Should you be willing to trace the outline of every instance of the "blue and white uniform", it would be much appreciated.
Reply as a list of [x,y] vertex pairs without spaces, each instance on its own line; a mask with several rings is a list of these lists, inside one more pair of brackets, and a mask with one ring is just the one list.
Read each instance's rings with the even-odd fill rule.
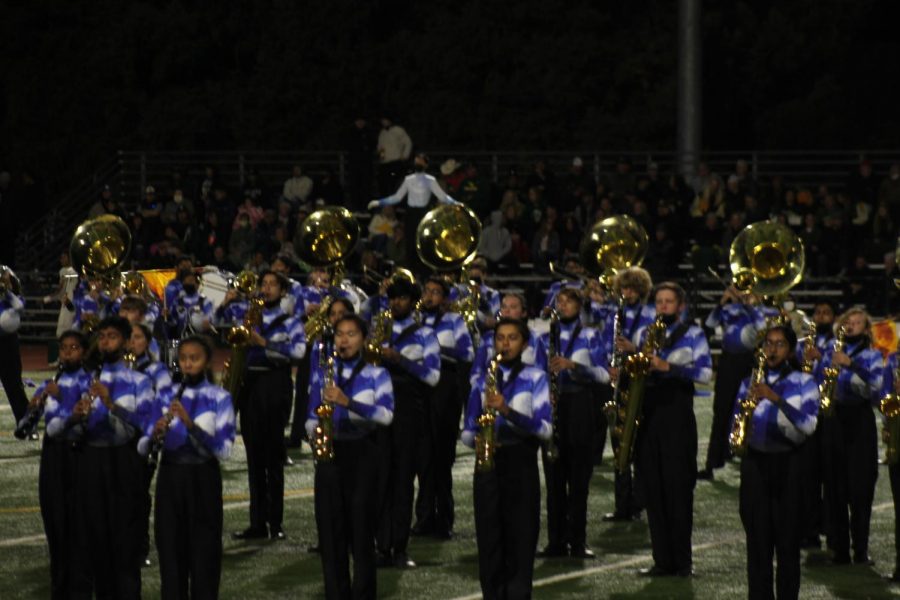
[[153,389],[151,379],[143,374],[127,368],[123,361],[110,364],[104,364],[99,379],[109,390],[113,405],[112,410],[108,410],[99,397],[94,397],[85,432],[88,445],[95,446],[121,446],[132,440],[136,434],[142,431],[153,402]]
[[[496,317],[500,310],[501,304],[501,294],[496,290],[483,283],[479,285],[480,294],[477,321],[479,325],[483,325],[487,319]],[[466,283],[458,283],[450,288],[449,300],[453,302],[458,300],[469,293],[469,285]]]
[[228,327],[242,324],[245,315],[249,307],[249,302],[244,299],[236,299],[226,304],[224,302],[215,309],[213,321],[216,327]]
[[[576,390],[585,385],[592,383],[609,383],[609,374],[602,361],[602,350],[596,330],[582,325],[579,318],[569,323],[560,322],[560,328],[558,355],[571,360],[576,363],[575,369],[560,371],[558,380],[559,388],[562,393]],[[546,372],[549,361],[548,356],[550,333],[546,332],[539,337],[535,357],[535,366]]]
[[301,360],[306,352],[306,341],[304,328],[300,320],[286,314],[280,306],[265,307],[262,312],[262,324],[257,331],[268,341],[265,348],[254,345],[250,345],[247,356],[247,363],[250,369],[288,366],[292,360]]
[[11,290],[7,290],[5,296],[0,297],[0,336],[16,334],[20,326],[22,313],[25,307],[24,297],[14,294]]
[[153,389],[156,394],[172,384],[172,380],[170,372],[165,364],[152,358],[148,349],[148,353],[136,358],[133,369],[146,375],[150,378]]
[[424,311],[421,314],[421,322],[423,326],[430,328],[437,337],[440,349],[442,363],[471,363],[474,357],[472,341],[465,322],[460,315],[454,312],[444,312],[436,311],[432,313]]
[[188,295],[183,288],[174,299],[173,304],[169,305],[169,325],[174,327],[178,333],[186,332],[191,326],[196,332],[201,332],[203,327],[201,321],[205,319],[212,323],[214,318],[212,301],[197,292]]
[[436,386],[439,382],[441,365],[440,346],[437,337],[431,329],[426,327],[417,327],[412,315],[404,319],[392,321],[392,329],[390,345],[402,355],[400,361],[396,366],[391,365],[387,368],[394,373],[397,368],[414,379],[431,387]]
[[88,281],[81,279],[73,292],[73,296],[72,301],[75,308],[75,312],[73,322],[73,329],[80,330],[83,328],[83,323],[88,315],[96,315],[98,320],[103,318],[105,308],[108,297],[101,292],[96,300],[89,294],[88,290],[90,285]]
[[710,330],[720,326],[722,330],[722,348],[724,352],[737,353],[751,352],[756,348],[760,333],[765,331],[766,324],[765,317],[762,311],[751,305],[737,302],[733,302],[717,306],[709,315],[705,324]]
[[[634,304],[624,306],[624,317],[619,325],[622,336],[639,348],[646,328],[655,320],[656,315],[655,306],[638,302]],[[616,311],[615,304],[607,314],[607,318],[601,334],[601,340],[602,354],[606,365],[610,365],[615,348],[614,329],[614,323]]]
[[[470,385],[474,386],[480,376],[485,372],[496,353],[494,349],[494,334],[489,334],[483,336],[475,354],[469,379]],[[526,345],[522,352],[521,357],[522,363],[528,366],[534,366],[537,344],[538,340],[533,331],[529,327],[529,337]]]
[[[60,392],[58,397],[47,395],[44,404],[43,419],[44,417],[46,435],[54,439],[60,439],[73,440],[77,438],[72,428],[75,423],[71,419],[73,408],[88,390],[91,384],[91,376],[82,367],[72,372],[63,372],[57,382]],[[37,389],[34,395],[36,397],[43,395],[51,379],[41,384]]]
[[[884,382],[884,360],[880,352],[870,347],[868,337],[854,344],[848,343],[843,351],[851,358],[851,366],[841,368],[837,381],[834,402],[836,406],[865,404],[869,406],[876,406],[880,400]],[[834,352],[834,344],[826,346],[825,351],[814,372],[816,380],[820,383],[824,380],[824,368],[831,366]]]
[[[765,381],[783,400],[778,406],[767,399],[761,399],[753,414],[749,447],[761,452],[781,452],[791,450],[803,443],[816,429],[819,400],[818,386],[812,376],[798,371],[774,371],[767,368]],[[742,383],[736,396],[734,415],[735,419],[740,413],[739,401],[748,395],[750,380],[748,376]]]

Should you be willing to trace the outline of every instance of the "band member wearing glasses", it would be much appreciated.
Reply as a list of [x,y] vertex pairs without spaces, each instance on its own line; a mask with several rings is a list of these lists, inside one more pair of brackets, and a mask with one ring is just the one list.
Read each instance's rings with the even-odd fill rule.
[[[316,427],[320,421],[315,411],[326,401],[333,406],[333,461],[317,461],[315,473],[315,511],[326,594],[326,598],[376,598],[376,568],[373,542],[377,507],[373,500],[376,494],[378,470],[378,447],[375,434],[376,429],[390,425],[393,419],[394,399],[390,375],[384,368],[367,363],[362,355],[367,329],[366,322],[355,314],[346,314],[336,319],[333,350],[328,349],[331,364],[324,365],[333,377],[332,385],[325,386],[325,372],[316,361],[311,378],[310,408],[306,425],[308,437],[314,441]],[[349,562],[350,554],[353,558],[353,576],[351,581]]]
[[[747,538],[747,573],[750,598],[771,598],[774,589],[776,598],[798,598],[800,584],[800,554],[802,494],[802,446],[816,429],[819,397],[817,385],[813,377],[798,370],[792,358],[797,338],[789,324],[772,326],[767,332],[762,349],[766,354],[765,372],[760,383],[751,383],[750,377],[744,379],[737,394],[733,419],[740,419],[740,402],[752,394],[759,401],[752,415],[746,452],[741,461],[740,514]],[[777,575],[773,570],[773,555],[777,562]]]
[[485,385],[486,374],[482,374],[471,391],[466,412],[462,441],[469,447],[476,447],[475,437],[482,434],[478,419],[488,408],[497,412],[493,430],[497,448],[493,454],[493,470],[476,471],[474,478],[474,499],[480,582],[484,599],[529,598],[532,590],[533,566],[540,526],[540,484],[537,460],[538,446],[551,438],[551,410],[546,372],[524,364],[521,358],[529,336],[528,326],[520,319],[500,318],[494,331],[496,351],[501,355],[497,368],[495,393],[488,395]]

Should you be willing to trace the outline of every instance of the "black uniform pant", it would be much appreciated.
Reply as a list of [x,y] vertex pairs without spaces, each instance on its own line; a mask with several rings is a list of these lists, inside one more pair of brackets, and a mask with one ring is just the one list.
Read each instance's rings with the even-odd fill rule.
[[293,417],[290,430],[289,439],[290,444],[294,446],[299,446],[306,437],[305,423],[307,419],[309,400],[309,388],[311,368],[310,361],[310,352],[308,351],[297,367],[296,381],[293,398]]
[[0,334],[0,382],[4,389],[13,412],[16,424],[27,414],[28,400],[24,390],[22,379],[22,365],[18,338],[17,334]]
[[141,598],[140,556],[143,461],[132,442],[121,446],[107,447],[81,446],[74,450],[76,469],[72,529],[73,533],[69,574],[73,598],[108,598],[117,600]]
[[291,385],[290,371],[286,368],[263,371],[250,371],[246,373],[241,395],[240,410],[241,427],[247,455],[250,496],[250,528],[257,531],[265,531],[267,523],[271,532],[282,527],[284,495],[284,468],[285,448],[283,440],[286,416],[284,402]]
[[895,529],[895,573],[900,573],[900,464],[889,465],[889,474],[894,505]]
[[867,556],[871,513],[877,474],[877,434],[875,418],[872,408],[865,402],[853,405],[836,404],[833,417],[823,419],[825,494],[829,518],[833,527],[832,547],[837,558],[848,557],[852,541],[853,552],[859,557]]
[[516,444],[498,447],[495,454],[495,469],[489,472],[475,474],[473,496],[481,589],[485,599],[522,599],[531,598],[534,560],[540,525],[540,484],[536,457],[537,443],[530,441],[524,441]]
[[377,430],[377,441],[379,450],[378,511],[379,516],[376,534],[377,549],[382,553],[405,554],[408,545],[413,508],[414,485],[416,453],[425,424],[424,402],[428,402],[425,386],[405,376],[392,376],[395,401],[394,417],[391,425]]
[[71,510],[74,505],[74,457],[69,443],[45,436],[43,440],[39,476],[39,500],[42,518],[49,549],[51,585],[51,598],[60,600],[70,598],[70,587],[68,570],[71,562],[70,547],[72,536],[72,514]]
[[611,388],[607,385],[596,385],[592,387],[592,392],[597,402],[596,410],[594,411],[595,431],[593,442],[593,450],[592,457],[593,465],[601,465],[607,439],[608,427],[608,422],[605,414],[602,409],[611,396]]
[[[378,447],[373,434],[359,440],[334,440],[334,462],[317,464],[315,474],[315,510],[326,595],[328,599],[374,599],[376,595],[376,571],[373,541],[375,534],[376,504],[372,501],[377,488],[378,466]],[[353,557],[353,576],[351,584],[349,558],[350,553]]]
[[831,538],[832,534],[823,499],[823,422],[824,418],[820,415],[815,433],[807,439],[800,450],[800,459],[802,463],[800,474],[802,482],[801,500],[802,512],[802,521],[801,540],[817,540],[819,535],[824,532]]
[[[765,453],[749,449],[741,464],[741,478],[739,508],[747,542],[747,572],[750,599],[797,599],[800,587],[800,552],[802,469],[803,462],[799,449],[782,452]],[[777,576],[773,569],[773,554],[777,559]]]
[[753,352],[739,353],[723,352],[719,359],[713,398],[713,416],[705,465],[707,469],[717,469],[723,467],[730,454],[729,441],[730,431],[736,398],[741,382],[749,376],[754,367]]
[[462,378],[458,372],[468,373],[470,365],[444,364],[441,370],[441,377],[438,385],[424,404],[426,424],[418,453],[417,474],[419,485],[415,508],[417,524],[424,530],[433,530],[439,533],[449,533],[453,529],[455,514],[455,504],[452,491],[452,468],[455,461],[456,447],[463,404],[462,395]]
[[584,546],[586,541],[586,515],[589,484],[593,468],[591,451],[594,431],[594,400],[587,387],[561,393],[558,402],[558,458],[552,461],[544,448],[542,455],[547,492],[548,545],[554,549],[560,549],[568,543],[573,547]]
[[154,531],[159,560],[161,583],[161,596],[164,600],[213,599],[218,597],[222,558],[222,532],[223,528],[222,483],[219,465],[215,458],[200,464],[170,464],[163,459],[157,480]]
[[690,570],[692,563],[691,539],[693,516],[693,494],[696,482],[697,429],[693,407],[693,385],[671,380],[647,387],[643,407],[643,416],[636,441],[635,475],[642,489],[651,537],[652,553],[656,566],[667,571]]

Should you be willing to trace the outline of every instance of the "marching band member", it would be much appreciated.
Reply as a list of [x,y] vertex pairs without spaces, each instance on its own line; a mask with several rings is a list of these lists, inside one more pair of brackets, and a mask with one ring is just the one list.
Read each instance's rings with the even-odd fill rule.
[[[494,335],[484,335],[481,340],[475,355],[469,380],[472,387],[478,379],[484,372],[494,355]],[[499,313],[500,317],[521,320],[527,324],[528,313],[527,308],[527,302],[524,296],[518,293],[508,293],[503,295]],[[537,337],[529,327],[529,336],[526,341],[526,345],[522,352],[522,362],[526,365],[531,366],[535,365],[535,349],[537,345]]]
[[[613,281],[613,296],[621,298],[621,306],[613,302],[606,314],[606,319],[601,335],[604,365],[609,366],[613,364],[613,356],[617,352],[622,356],[636,352],[644,331],[655,319],[655,307],[646,303],[653,285],[649,273],[641,267],[630,267],[618,272]],[[635,494],[631,466],[623,474],[616,470],[614,474],[615,506],[614,512],[604,514],[602,520],[608,522],[631,521],[640,515],[642,504]],[[603,406],[612,399],[614,390],[611,386],[601,386],[600,395],[600,402]],[[628,374],[618,373],[621,377],[618,382],[619,389],[625,391],[628,385]],[[616,337],[615,324],[617,310],[619,313],[619,338]],[[613,436],[610,441],[615,450],[618,446],[618,440]],[[600,426],[606,427],[605,423]]]
[[722,349],[717,368],[713,401],[713,415],[705,468],[696,474],[699,480],[712,480],[715,470],[723,467],[730,454],[728,447],[729,430],[734,404],[734,397],[744,378],[748,377],[754,366],[754,351],[758,344],[758,337],[765,329],[766,322],[763,313],[756,308],[757,298],[753,294],[740,292],[730,285],[722,295],[719,305],[711,312],[706,321],[706,327],[712,329],[718,326],[722,327]]
[[[778,599],[798,598],[800,584],[800,555],[802,496],[802,466],[801,447],[816,429],[819,395],[817,385],[813,377],[796,369],[792,359],[797,337],[788,323],[768,328],[763,347],[767,357],[764,379],[761,383],[752,383],[749,377],[744,379],[736,396],[737,402],[733,417],[740,418],[740,401],[752,394],[759,400],[752,417],[746,454],[741,461],[740,514],[747,538],[747,567],[749,598],[773,598],[773,587]],[[773,576],[773,554],[777,563],[777,576]]]
[[[376,568],[373,541],[375,534],[376,504],[371,501],[377,491],[378,449],[375,432],[379,426],[389,426],[393,420],[394,400],[390,374],[383,368],[368,364],[362,355],[367,329],[366,321],[349,311],[335,320],[334,342],[333,385],[324,388],[324,375],[318,361],[313,363],[310,404],[306,428],[309,439],[314,439],[318,418],[316,411],[324,399],[334,406],[333,462],[317,462],[315,470],[315,512],[326,594],[326,598],[376,598]],[[348,550],[353,557],[353,575],[351,584]],[[332,307],[342,306],[343,302],[335,302]]]
[[488,265],[485,258],[478,256],[468,265],[466,279],[451,287],[449,297],[450,301],[456,301],[470,292],[469,288],[472,284],[477,285],[480,293],[479,304],[477,308],[477,321],[480,331],[492,329],[496,320],[496,316],[500,310],[501,296],[499,292],[485,283],[488,273]]
[[235,435],[235,417],[230,394],[210,380],[212,351],[207,341],[198,336],[191,336],[181,341],[177,352],[182,381],[159,391],[146,424],[145,433],[150,440],[160,440],[161,458],[157,480],[154,531],[160,564],[161,598],[217,598],[221,571],[223,516],[222,481],[219,463],[229,458]]
[[827,348],[816,369],[816,378],[821,383],[824,379],[824,369],[832,365],[841,369],[837,382],[832,416],[823,416],[823,455],[825,471],[825,496],[834,537],[828,543],[834,552],[833,560],[837,565],[850,563],[851,538],[854,553],[853,562],[860,564],[873,564],[868,554],[869,528],[877,474],[877,439],[876,424],[872,406],[879,401],[883,383],[883,358],[879,351],[871,348],[869,316],[863,309],[853,308],[841,315],[836,322],[836,328],[845,327],[844,351],[834,352],[834,344]]
[[87,394],[76,403],[70,418],[76,420],[80,436],[73,499],[75,525],[71,583],[74,597],[90,597],[94,592],[99,597],[122,598],[139,598],[141,590],[141,512],[144,504],[139,500],[144,475],[142,460],[134,445],[152,405],[153,395],[149,378],[128,368],[121,360],[132,326],[122,317],[106,317],[98,326],[98,347],[102,363],[99,378],[92,381]]
[[22,364],[18,336],[17,332],[20,326],[21,314],[25,306],[24,299],[21,295],[21,288],[18,278],[7,267],[0,267],[0,283],[5,288],[5,292],[0,298],[0,381],[6,394],[13,412],[16,422],[22,419],[27,411],[28,399],[24,391],[22,380]]
[[412,516],[416,453],[425,423],[424,402],[431,401],[427,397],[427,390],[436,386],[440,378],[440,348],[437,338],[430,329],[421,327],[413,318],[413,309],[420,296],[419,286],[405,279],[395,279],[387,288],[392,320],[390,340],[382,349],[383,362],[391,376],[395,401],[394,419],[392,425],[379,431],[379,524],[376,532],[377,560],[380,566],[395,566],[401,568],[413,568],[416,564],[408,558],[407,551]]
[[[888,465],[894,513],[895,556],[894,572],[884,577],[894,582],[900,582],[900,461]],[[885,364],[882,391],[882,397],[890,393],[900,396],[900,378],[896,377],[898,366],[898,353],[894,352],[889,355]]]
[[181,274],[194,271],[194,265],[192,259],[188,256],[181,256],[176,263],[175,268],[177,276],[169,281],[166,285],[164,291],[164,308],[171,308],[175,303],[176,299],[183,288],[183,280]]
[[250,524],[248,528],[231,536],[235,539],[255,539],[269,536],[274,540],[286,539],[282,528],[283,512],[285,446],[283,441],[284,429],[289,411],[286,405],[290,398],[291,378],[291,361],[301,360],[306,353],[305,333],[301,321],[284,312],[280,301],[287,288],[287,283],[281,275],[267,270],[260,278],[260,288],[265,302],[262,314],[262,325],[251,333],[250,348],[247,355],[247,370],[237,404],[240,414],[242,433],[247,452],[249,486],[250,490]]
[[92,321],[95,323],[99,321],[106,307],[109,298],[101,291],[102,281],[80,277],[73,293],[73,303],[75,310],[73,321],[73,328],[80,331],[86,329],[86,325]]
[[[88,390],[91,384],[91,377],[84,370],[82,364],[86,343],[81,333],[76,331],[66,331],[59,338],[60,370],[55,378],[47,381],[36,390],[30,406],[30,411],[40,411],[42,406],[46,432],[42,446],[38,484],[41,513],[48,545],[50,561],[51,598],[62,600],[72,597],[71,580],[71,533],[74,527],[73,512],[71,502],[75,472],[74,457],[71,444],[77,438],[71,417],[74,406]],[[26,425],[20,421],[20,428]]]
[[711,360],[708,344],[703,331],[698,327],[682,320],[686,306],[684,289],[676,283],[664,282],[655,287],[653,295],[657,314],[662,316],[666,326],[665,339],[658,354],[653,357],[643,404],[643,414],[637,434],[635,453],[635,476],[640,482],[644,496],[653,552],[654,566],[641,572],[647,575],[692,576],[691,540],[693,516],[693,492],[696,481],[697,430],[693,406],[694,385],[708,383],[712,375]]
[[557,557],[569,554],[577,558],[591,559],[596,556],[586,543],[586,514],[590,480],[593,468],[591,454],[595,425],[595,400],[590,388],[593,382],[609,382],[608,372],[601,366],[600,344],[593,329],[584,327],[580,321],[582,298],[578,290],[564,287],[557,296],[556,307],[560,317],[559,339],[554,341],[558,354],[550,359],[549,354],[550,332],[540,335],[536,352],[536,366],[544,372],[549,372],[558,377],[559,395],[557,402],[557,419],[554,443],[557,447],[558,457],[554,459],[545,447],[542,453],[547,491],[548,544],[539,555],[545,557]]
[[249,300],[245,298],[235,289],[229,289],[226,293],[220,305],[215,309],[213,322],[217,328],[225,328],[240,325],[243,321],[249,306]]
[[287,280],[288,284],[288,288],[282,300],[282,307],[287,314],[294,314],[298,308],[304,308],[303,302],[304,296],[304,286],[289,276],[294,266],[294,262],[289,256],[278,254],[272,261],[271,266],[271,270],[284,276]]
[[523,363],[522,356],[530,332],[523,320],[501,317],[494,330],[495,346],[502,356],[497,373],[497,394],[485,396],[485,374],[480,375],[469,397],[462,440],[469,447],[475,447],[475,437],[479,430],[478,419],[487,407],[496,410],[494,468],[491,472],[475,472],[473,488],[480,582],[484,598],[527,598],[531,596],[535,552],[540,530],[540,484],[536,453],[540,443],[548,441],[551,436],[551,411],[547,379],[544,371]]
[[188,332],[201,333],[208,330],[213,318],[213,306],[211,301],[199,293],[199,277],[193,272],[188,270],[179,272],[178,278],[181,283],[181,289],[167,308],[168,313],[167,320],[169,326],[174,332],[174,337],[182,337]]
[[419,490],[415,508],[416,524],[411,531],[418,535],[432,534],[441,539],[449,539],[452,535],[455,515],[452,488],[452,468],[455,461],[460,418],[468,393],[466,374],[470,371],[474,354],[472,340],[465,322],[459,314],[445,310],[450,287],[444,279],[433,275],[425,282],[422,300],[421,323],[436,335],[440,346],[441,360],[440,380],[430,402],[424,403],[426,422],[418,466]]
[[[824,469],[822,432],[824,419],[819,418],[816,430],[803,446],[801,452],[803,464],[802,475],[804,481],[802,498],[804,526],[802,533],[802,547],[817,548],[821,547],[820,532],[831,532],[831,525],[826,522],[826,512],[824,508],[823,482],[824,478]],[[812,348],[808,347],[804,340],[799,340],[797,346],[797,359],[801,364],[809,363],[814,369],[828,346],[833,345],[834,333],[835,308],[831,300],[819,299],[815,304],[812,319],[815,326],[815,335]]]
[[155,357],[160,357],[160,350],[158,342],[152,335],[156,323],[160,315],[158,303],[153,302],[149,303],[141,297],[133,295],[129,295],[117,300],[113,307],[113,314],[117,314],[129,321],[132,325],[141,324],[145,324],[150,334],[147,338],[148,345],[147,351]]

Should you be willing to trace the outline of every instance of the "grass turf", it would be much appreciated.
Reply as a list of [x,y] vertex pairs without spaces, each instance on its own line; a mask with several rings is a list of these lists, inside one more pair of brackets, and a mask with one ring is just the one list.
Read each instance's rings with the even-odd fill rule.
[[[746,596],[744,537],[738,514],[739,471],[736,462],[717,472],[714,482],[698,482],[695,494],[693,543],[696,576],[691,579],[645,579],[635,576],[638,568],[651,565],[647,521],[624,524],[604,524],[599,517],[613,507],[611,466],[608,459],[594,471],[589,501],[588,542],[599,556],[595,561],[557,560],[535,562],[535,598],[721,598]],[[311,487],[313,466],[308,449],[290,452],[297,465],[286,470],[285,542],[236,543],[226,535],[247,526],[246,463],[242,444],[238,440],[231,460],[223,466],[225,537],[221,598],[323,598],[319,557],[305,550],[316,541]],[[11,435],[13,420],[4,396],[0,401],[0,575],[3,598],[43,598],[49,595],[48,557],[37,503],[38,443],[16,441]],[[382,598],[455,598],[479,595],[471,486],[474,461],[471,451],[461,446],[454,472],[455,497],[457,502],[456,537],[445,542],[413,537],[409,554],[420,566],[412,571],[378,570],[378,592]],[[870,552],[877,566],[831,566],[825,551],[803,552],[801,598],[873,598],[900,597],[900,586],[890,585],[879,577],[894,565],[893,509],[886,468],[880,467],[873,514]],[[700,443],[698,462],[703,465],[711,415],[711,396],[699,396],[695,401]],[[143,594],[146,599],[159,597],[159,572],[155,566],[143,570]],[[44,373],[28,373],[37,381]],[[545,542],[544,530],[539,546]]]

